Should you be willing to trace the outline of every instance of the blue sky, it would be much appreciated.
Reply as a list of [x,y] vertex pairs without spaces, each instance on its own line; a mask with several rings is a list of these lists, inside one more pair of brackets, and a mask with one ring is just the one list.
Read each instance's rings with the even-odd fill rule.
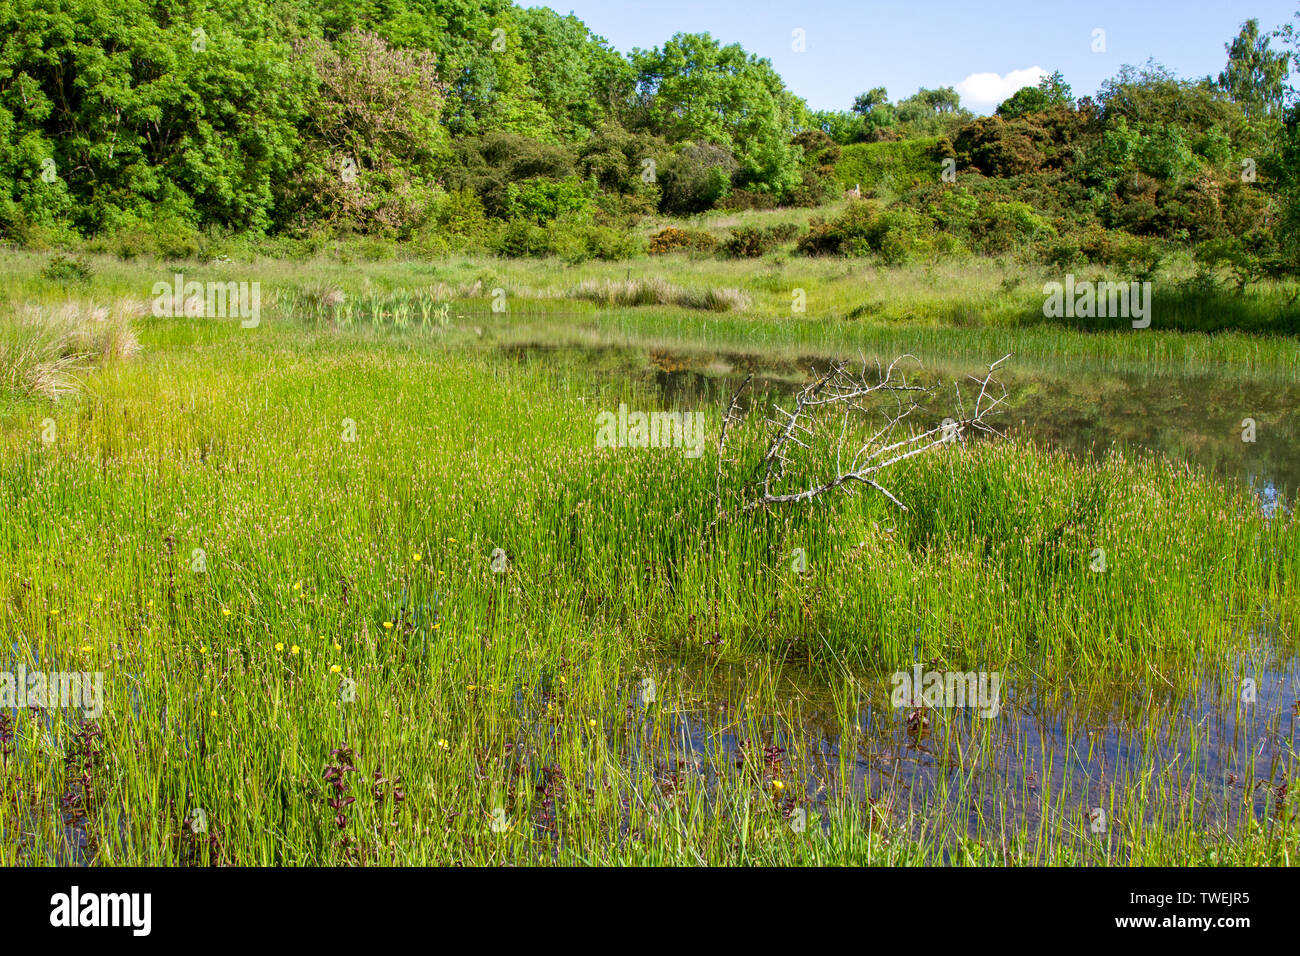
[[[1141,65],[1152,57],[1181,76],[1217,75],[1226,60],[1224,48],[1247,18],[1256,17],[1266,31],[1294,19],[1300,0],[1093,0],[1087,3],[1052,0],[967,0],[895,0],[889,2],[734,0],[561,0],[546,5],[563,14],[572,12],[622,52],[656,46],[676,32],[709,32],[724,42],[740,42],[748,51],[770,59],[788,86],[816,109],[848,109],[858,92],[884,85],[896,101],[923,86],[957,86],[966,106],[978,112],[991,112],[999,99],[1038,74],[1017,71],[1060,70],[1077,95],[1091,95],[1125,63]],[[1092,52],[1094,29],[1105,30],[1105,52]],[[793,51],[795,29],[804,30],[805,52]]]

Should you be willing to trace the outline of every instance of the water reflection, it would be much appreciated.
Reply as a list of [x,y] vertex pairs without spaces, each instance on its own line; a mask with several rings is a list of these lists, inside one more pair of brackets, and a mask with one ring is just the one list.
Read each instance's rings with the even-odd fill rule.
[[[680,787],[682,773],[696,774],[703,786],[718,790],[721,779],[733,786],[748,773],[754,786],[782,778],[791,785],[791,802],[818,812],[847,801],[868,807],[879,820],[918,839],[928,835],[988,837],[991,829],[1048,836],[1097,834],[1098,819],[1109,818],[1103,839],[1136,826],[1158,825],[1173,829],[1186,820],[1230,830],[1246,818],[1265,823],[1276,814],[1298,756],[1297,725],[1300,721],[1300,672],[1295,662],[1253,670],[1247,695],[1245,679],[1207,680],[1193,695],[1163,697],[1144,687],[1099,706],[1065,698],[1031,680],[1010,680],[1000,712],[986,719],[975,709],[894,708],[885,692],[871,693],[869,680],[846,721],[815,687],[791,686],[791,694],[805,706],[794,719],[748,703],[713,678],[697,697],[669,701],[654,721],[632,685],[627,702],[654,731],[629,744],[625,758],[633,775],[652,773]],[[966,833],[951,832],[954,819]]]
[[[1156,453],[1194,464],[1225,480],[1238,481],[1254,489],[1267,512],[1289,512],[1300,482],[1300,385],[1203,375],[1139,374],[1097,369],[1081,362],[1068,373],[1017,369],[1013,358],[1001,378],[1010,392],[1005,421],[1009,432],[1073,454],[1100,457],[1112,449]],[[784,398],[815,369],[823,369],[836,356],[808,355],[786,360],[759,353],[716,352],[608,346],[554,345],[524,342],[500,347],[519,362],[545,362],[548,367],[582,369],[599,373],[607,396],[617,397],[633,387],[653,389],[669,407],[723,406],[746,375],[753,375],[753,395]],[[959,381],[981,369],[969,363],[930,362],[928,372],[946,381]]]

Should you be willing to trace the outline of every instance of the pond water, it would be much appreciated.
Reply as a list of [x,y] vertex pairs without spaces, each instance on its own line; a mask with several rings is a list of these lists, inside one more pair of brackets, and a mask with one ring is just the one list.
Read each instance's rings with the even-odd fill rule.
[[[719,778],[745,778],[755,790],[770,794],[771,780],[783,780],[784,813],[827,824],[832,804],[857,803],[893,827],[905,826],[914,838],[937,838],[947,853],[955,836],[1027,832],[1031,841],[1074,833],[1099,842],[1119,840],[1122,829],[1159,823],[1173,830],[1182,819],[1231,829],[1246,816],[1266,825],[1286,801],[1286,782],[1300,755],[1300,669],[1295,661],[1263,665],[1225,687],[1208,681],[1188,697],[1160,696],[1148,689],[1127,698],[1084,707],[1034,683],[1007,675],[997,710],[892,707],[886,681],[865,681],[845,720],[823,691],[792,681],[787,690],[800,702],[796,720],[745,703],[742,674],[712,674],[699,694],[661,702],[656,731],[625,751],[634,776],[651,774],[659,788],[682,787],[684,775],[694,775],[714,791]],[[626,687],[627,708],[652,725],[639,683]]]
[[[1225,480],[1240,482],[1254,489],[1264,508],[1289,510],[1300,487],[1300,384],[1244,378],[1099,370],[1078,362],[1066,373],[1018,369],[1013,357],[998,376],[1009,392],[1000,429],[1073,454],[1100,457],[1113,448],[1162,454],[1174,460],[1190,462]],[[837,356],[809,355],[780,360],[761,353],[650,349],[637,347],[557,345],[518,341],[501,349],[517,361],[541,361],[552,367],[585,368],[608,376],[601,390],[616,407],[622,387],[634,383],[655,389],[669,406],[692,407],[709,404],[721,409],[747,375],[753,375],[754,394],[785,399],[808,378],[809,369],[823,370]],[[969,362],[928,363],[931,374],[948,383],[983,370]]]

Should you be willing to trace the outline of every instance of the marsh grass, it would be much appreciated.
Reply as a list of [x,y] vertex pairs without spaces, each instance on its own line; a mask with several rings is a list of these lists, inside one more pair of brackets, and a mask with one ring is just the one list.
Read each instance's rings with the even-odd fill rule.
[[[17,711],[0,804],[0,863],[274,864],[1285,863],[1295,855],[1295,821],[1261,797],[1296,776],[1293,744],[1273,742],[1266,764],[1246,761],[1256,738],[1225,736],[1243,784],[1189,805],[1215,765],[1171,769],[1170,746],[1202,754],[1204,730],[1178,718],[1179,702],[1217,686],[1216,715],[1232,712],[1243,672],[1296,655],[1300,529],[1293,514],[1263,515],[1248,492],[1161,457],[1111,454],[1099,464],[1022,441],[956,447],[899,468],[890,487],[910,511],[868,494],[723,523],[713,535],[716,430],[699,460],[673,449],[596,449],[595,414],[619,405],[657,409],[663,396],[649,384],[535,358],[510,361],[447,330],[421,335],[417,294],[403,329],[389,317],[407,274],[427,290],[433,269],[385,266],[359,283],[277,266],[260,280],[297,289],[252,330],[233,320],[139,319],[135,328],[149,361],[106,363],[72,402],[0,407],[0,665],[104,671],[107,701],[91,743],[76,713]],[[916,720],[887,706],[890,673],[917,664],[1008,673],[1016,689],[1002,720],[934,708]],[[803,324],[646,311],[600,317],[596,333],[691,339],[720,332],[800,348]],[[1117,772],[1064,772],[1095,727],[1122,727],[1134,756]],[[330,325],[313,317],[372,293],[382,320]],[[143,296],[154,275],[139,264],[121,275],[100,267],[94,281]],[[734,436],[741,460],[763,447],[759,415]],[[1062,743],[1039,743],[1023,721],[1062,724]],[[1088,808],[1104,805],[1111,828],[1100,838],[1087,827]],[[432,281],[497,283],[458,267]],[[1271,725],[1284,731],[1288,702],[1273,696]],[[796,808],[817,817],[802,834],[790,826]],[[45,416],[57,420],[57,442],[40,439]],[[1133,344],[1114,345],[1127,362],[1143,357]],[[722,403],[697,399],[693,408],[720,415]],[[792,571],[794,549],[806,552],[806,571]],[[1265,347],[1264,364],[1290,369]]]
[[[96,301],[148,301],[153,283],[180,272],[197,281],[260,281],[266,322],[328,323],[350,314],[354,326],[395,327],[399,320],[389,302],[405,304],[409,328],[434,328],[436,312],[447,306],[448,326],[473,326],[498,337],[521,339],[534,324],[548,342],[574,341],[730,351],[760,351],[775,358],[866,353],[888,357],[909,351],[931,362],[955,359],[974,362],[1013,351],[1019,367],[1070,372],[1082,367],[1112,371],[1169,372],[1300,381],[1300,353],[1292,336],[1262,333],[1294,310],[1295,284],[1266,283],[1241,295],[1190,287],[1191,264],[1174,260],[1155,290],[1151,328],[1122,328],[1109,321],[1046,320],[1042,314],[1042,284],[1063,278],[1055,271],[986,258],[888,269],[857,260],[774,257],[750,261],[697,260],[679,256],[653,257],[631,263],[569,263],[454,257],[433,262],[394,260],[358,265],[329,255],[300,263],[262,258],[244,262],[128,262],[89,256],[94,271],[82,294]],[[59,304],[67,294],[39,276],[46,257],[12,250],[3,254],[9,307]],[[1079,279],[1107,278],[1102,270],[1079,270]],[[803,312],[794,311],[796,289],[804,290]],[[339,307],[326,306],[325,295],[343,295]]]

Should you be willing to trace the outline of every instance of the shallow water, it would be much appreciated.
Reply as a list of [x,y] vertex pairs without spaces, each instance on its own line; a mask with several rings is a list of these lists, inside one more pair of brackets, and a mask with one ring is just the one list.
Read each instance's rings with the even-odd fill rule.
[[[1174,460],[1190,462],[1227,481],[1238,481],[1255,490],[1266,510],[1289,510],[1300,485],[1300,385],[1235,377],[1229,380],[1208,375],[1146,374],[1093,369],[1076,362],[1068,375],[1018,369],[1013,357],[999,376],[1009,393],[999,427],[1006,434],[1030,438],[1051,447],[1082,456],[1102,457],[1109,449],[1157,453]],[[652,388],[669,407],[695,408],[708,403],[721,409],[745,377],[752,374],[754,394],[787,398],[813,368],[823,370],[834,357],[811,355],[792,360],[774,359],[762,353],[671,351],[636,347],[553,345],[520,341],[500,348],[517,361],[542,362],[553,368],[585,369],[603,374],[600,399],[615,406],[631,387]],[[930,363],[930,375],[950,384],[983,370],[974,364]]]
[[[1278,791],[1300,758],[1300,663],[1252,670],[1253,702],[1241,702],[1245,685],[1236,678],[1226,688],[1208,680],[1189,698],[1137,696],[1084,712],[1028,679],[1005,675],[999,712],[986,717],[977,709],[891,707],[887,681],[865,683],[846,723],[814,687],[789,686],[802,705],[795,720],[759,712],[726,691],[727,677],[712,677],[712,687],[693,699],[662,701],[656,748],[630,748],[627,755],[634,774],[654,773],[657,785],[681,786],[681,774],[697,774],[706,787],[747,767],[756,792],[781,778],[786,815],[797,809],[827,825],[829,806],[847,801],[870,807],[882,822],[948,844],[953,837],[1027,833],[1032,845],[1042,833],[1054,841],[1072,833],[1100,841],[1120,839],[1121,827],[1159,823],[1173,828],[1190,814],[1200,826],[1234,827],[1246,814],[1263,823],[1278,811]],[[627,706],[650,722],[638,683],[626,688]],[[961,790],[961,816],[938,807]]]
[[[671,662],[690,675],[691,696],[661,702],[657,731],[622,741],[625,768],[663,788],[683,774],[699,774],[705,785],[720,793],[719,779],[750,773],[756,787],[778,778],[789,782],[784,801],[823,817],[834,803],[867,803],[882,817],[919,835],[928,827],[960,827],[963,821],[935,808],[944,791],[963,790],[965,832],[987,834],[1004,820],[1009,832],[1089,833],[1096,807],[1115,818],[1170,822],[1190,812],[1200,821],[1232,825],[1246,815],[1265,822],[1276,811],[1277,787],[1296,768],[1300,662],[1290,659],[1242,669],[1255,681],[1255,702],[1240,702],[1240,675],[1205,680],[1191,695],[1179,696],[1153,689],[1086,705],[1027,677],[1007,673],[999,713],[986,719],[973,710],[922,711],[890,706],[887,676],[859,680],[845,722],[822,686],[787,677],[789,698],[800,703],[780,717],[745,701],[743,674],[722,678],[696,661]],[[1203,376],[1088,370],[1085,366],[1068,375],[1017,369],[1012,362],[1003,378],[1010,394],[1005,430],[1072,453],[1099,456],[1114,447],[1163,455],[1253,487],[1265,510],[1287,510],[1300,484],[1300,386]],[[825,368],[829,355],[777,362],[759,353],[719,353],[521,343],[502,348],[514,360],[603,374],[596,399],[613,407],[634,388],[653,390],[668,406],[721,409],[745,375],[754,374],[757,394],[789,395],[812,367]],[[144,702],[132,688],[133,710],[153,713],[178,746],[189,747],[197,737],[198,724],[154,701]],[[55,864],[93,863],[84,830],[71,820]],[[49,718],[35,713],[22,724],[24,746],[56,748]],[[626,705],[635,725],[650,726],[638,684],[625,688]],[[980,369],[955,363],[931,368],[947,380]],[[1143,780],[1159,795],[1133,807]],[[1243,441],[1244,418],[1255,420],[1254,441]],[[1119,827],[1107,827],[1096,838],[1118,840]],[[1108,801],[1112,785],[1121,796],[1118,806]]]

